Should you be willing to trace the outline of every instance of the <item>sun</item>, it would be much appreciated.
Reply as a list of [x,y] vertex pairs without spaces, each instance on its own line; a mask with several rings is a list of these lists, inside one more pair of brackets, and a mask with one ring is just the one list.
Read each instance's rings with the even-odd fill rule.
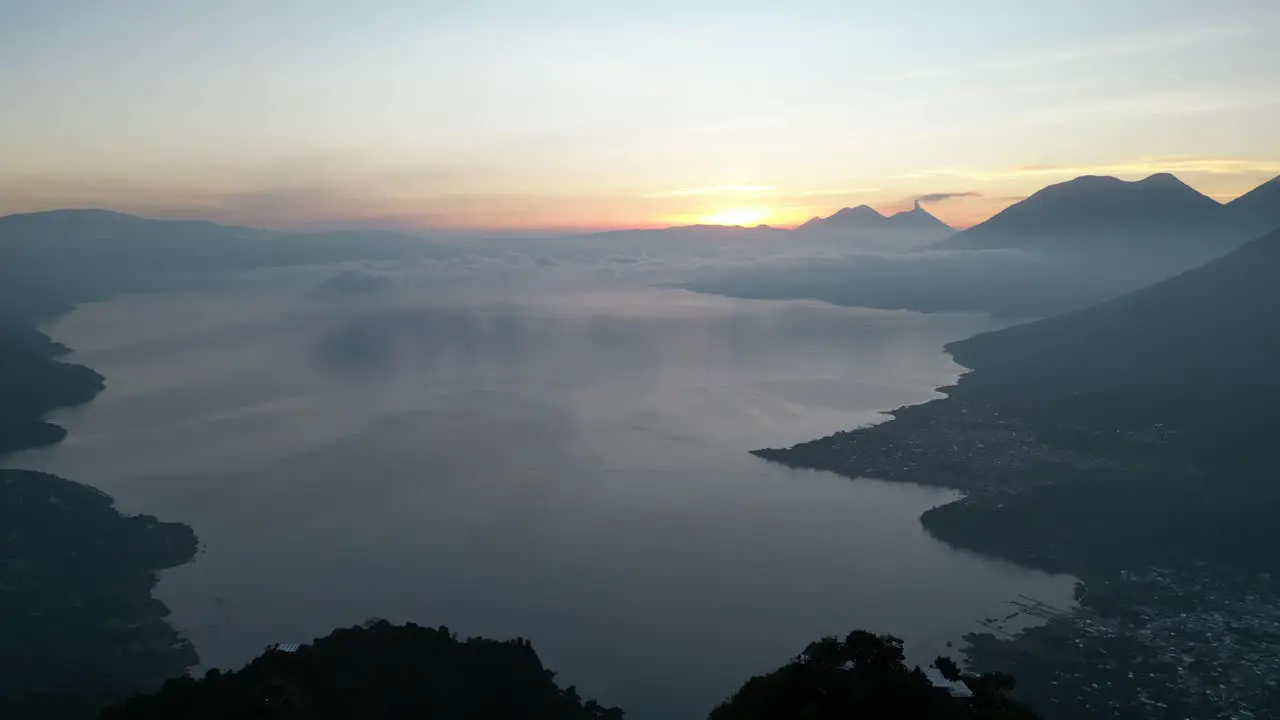
[[769,215],[766,211],[756,208],[733,208],[721,210],[713,214],[704,216],[701,221],[705,224],[735,226],[752,226],[762,224]]

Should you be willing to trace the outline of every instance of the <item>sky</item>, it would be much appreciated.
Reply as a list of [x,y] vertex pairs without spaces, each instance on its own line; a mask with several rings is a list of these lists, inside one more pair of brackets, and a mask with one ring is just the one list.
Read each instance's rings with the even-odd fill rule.
[[1272,0],[1024,0],[788,0],[608,0],[222,0],[196,3],[165,0],[0,0],[0,214],[80,206],[291,229],[356,224],[418,228],[618,228],[711,222],[788,225],[859,203],[894,212],[924,196],[928,210],[955,226],[970,226],[1045,185],[1083,174],[1112,174],[1129,180],[1168,170],[1215,199],[1227,200],[1280,173],[1280,4]]

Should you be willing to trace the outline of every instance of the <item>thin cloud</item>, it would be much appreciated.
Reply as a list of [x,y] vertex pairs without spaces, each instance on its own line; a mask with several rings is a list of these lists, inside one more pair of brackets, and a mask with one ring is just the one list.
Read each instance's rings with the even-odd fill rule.
[[938,203],[953,199],[972,197],[980,197],[982,193],[975,191],[963,191],[961,192],[943,192],[923,194],[915,197],[913,201],[923,204],[931,204]]
[[1280,160],[1250,160],[1229,158],[1167,157],[1097,165],[1027,165],[1001,169],[943,168],[922,171],[909,176],[914,178],[945,177],[959,177],[985,181],[1060,176],[1099,175],[1145,175],[1161,172],[1199,174],[1221,174],[1228,175],[1280,173]]
[[776,186],[756,185],[717,185],[699,187],[683,188],[656,192],[645,195],[644,198],[658,198],[691,197],[723,195],[748,195],[772,192],[776,190]]

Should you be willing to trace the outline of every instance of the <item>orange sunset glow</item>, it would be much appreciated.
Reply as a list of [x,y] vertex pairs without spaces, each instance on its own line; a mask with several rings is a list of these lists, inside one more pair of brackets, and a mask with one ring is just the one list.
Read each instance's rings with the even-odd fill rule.
[[703,216],[701,220],[701,224],[737,226],[753,226],[767,223],[770,213],[760,208],[733,208],[719,211]]
[[[1280,145],[1268,112],[1280,96],[1272,64],[1271,2],[1242,3],[1233,10],[1207,5],[1176,32],[1158,27],[1156,12],[1134,27],[1118,22],[1099,35],[1095,23],[1070,32],[1069,24],[1024,19],[1037,41],[1026,47],[1010,46],[1009,33],[950,6],[909,21],[895,9],[868,6],[858,17],[827,11],[819,31],[808,13],[748,2],[727,20],[680,4],[631,15],[609,5],[551,20],[529,6],[503,0],[507,21],[497,25],[465,4],[436,18],[433,3],[377,3],[377,13],[351,8],[319,11],[301,0],[281,0],[267,17],[224,12],[221,3],[176,5],[164,14],[165,33],[151,33],[152,12],[91,3],[72,14],[41,2],[0,24],[5,67],[0,92],[22,100],[0,116],[0,214],[78,206],[272,228],[303,229],[338,223],[406,229],[615,229],[700,224],[788,227],[864,203],[884,213],[911,208],[918,197],[931,214],[954,227],[972,226],[1047,185],[1082,175],[1112,175],[1130,180],[1168,171],[1214,199],[1229,200],[1280,173]],[[927,43],[899,41],[898,30],[937,32]],[[207,34],[225,22],[230,34]],[[526,31],[526,19],[547,31]]]

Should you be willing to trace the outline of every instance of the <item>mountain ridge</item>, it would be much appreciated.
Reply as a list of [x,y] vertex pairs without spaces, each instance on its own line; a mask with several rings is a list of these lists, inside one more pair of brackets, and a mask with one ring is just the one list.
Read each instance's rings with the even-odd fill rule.
[[936,243],[930,248],[949,250],[1004,249],[1038,250],[1071,255],[1096,256],[1122,254],[1144,254],[1156,248],[1179,256],[1180,261],[1195,263],[1222,253],[1238,244],[1234,235],[1230,239],[1221,237],[1230,215],[1226,207],[1168,173],[1159,173],[1132,182],[1109,176],[1086,175],[1045,187],[982,222]]
[[[1037,376],[1061,384],[1067,377],[1080,384],[1073,391],[1171,387],[1197,377],[1197,382],[1222,387],[1279,385],[1269,369],[1280,365],[1280,340],[1275,333],[1261,332],[1280,312],[1280,230],[1275,230],[1205,264],[1130,293],[1084,309],[983,334],[947,345],[947,349],[958,363],[974,369],[970,383],[982,382],[986,373],[1006,384]],[[1105,380],[1089,373],[1116,375]]]
[[1269,231],[1280,228],[1280,175],[1261,184],[1250,191],[1225,204],[1228,211],[1232,213],[1235,220],[1248,232],[1260,235]]
[[891,215],[886,215],[865,204],[852,207],[845,207],[826,217],[814,217],[798,226],[796,230],[803,231],[810,230],[940,230],[949,232],[953,229],[928,212],[917,199],[911,209],[898,212]]

